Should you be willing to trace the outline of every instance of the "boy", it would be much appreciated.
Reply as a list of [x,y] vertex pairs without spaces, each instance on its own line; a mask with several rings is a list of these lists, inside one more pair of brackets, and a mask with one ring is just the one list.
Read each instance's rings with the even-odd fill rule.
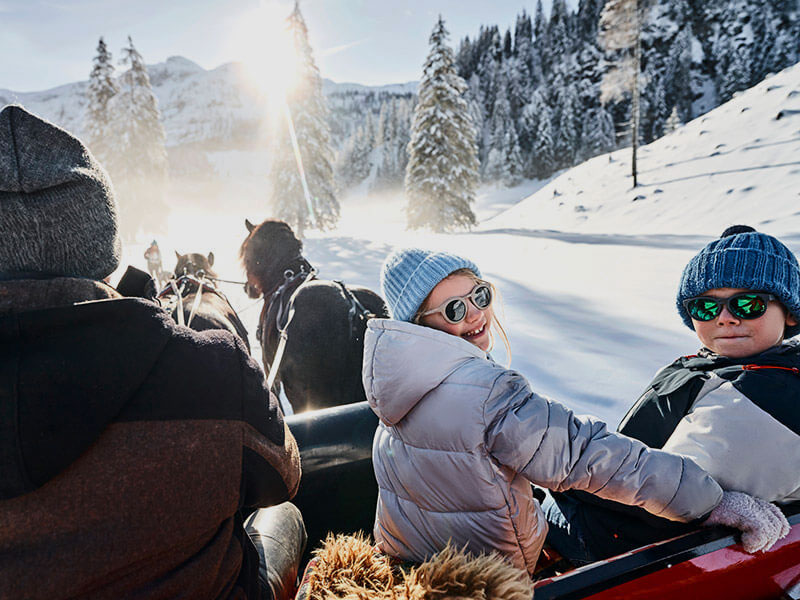
[[[784,341],[800,332],[800,268],[794,254],[777,239],[744,226],[733,226],[693,257],[683,271],[676,304],[684,323],[695,331],[704,347],[695,355],[682,357],[660,371],[620,425],[619,431],[657,448],[688,456],[713,476],[724,489],[741,491],[771,502],[792,502],[800,498],[800,344]],[[604,558],[691,530],[692,526],[664,521],[641,511],[579,493],[554,494],[543,503],[551,527],[548,541],[563,555],[579,564]]]

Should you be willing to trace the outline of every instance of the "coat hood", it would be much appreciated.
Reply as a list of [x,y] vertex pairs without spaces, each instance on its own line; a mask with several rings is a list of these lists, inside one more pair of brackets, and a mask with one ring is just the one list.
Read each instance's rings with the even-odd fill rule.
[[119,415],[147,377],[170,338],[171,323],[165,312],[153,303],[133,298],[119,298],[114,290],[97,281],[67,278],[38,281],[27,280],[0,283],[0,499],[12,498],[39,488],[75,461]]
[[362,376],[365,392],[370,405],[383,423],[391,426],[403,419],[422,397],[435,388],[466,361],[487,358],[487,353],[463,339],[438,330],[406,322],[387,319],[371,319],[368,323],[365,339]]

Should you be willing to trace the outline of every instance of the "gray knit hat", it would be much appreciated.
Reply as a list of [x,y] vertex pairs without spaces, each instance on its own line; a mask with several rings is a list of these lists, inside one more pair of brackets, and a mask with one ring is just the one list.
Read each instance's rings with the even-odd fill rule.
[[397,320],[410,321],[426,298],[437,284],[453,272],[463,268],[471,270],[477,277],[481,277],[480,270],[472,261],[446,252],[435,252],[417,248],[409,248],[393,252],[384,261],[380,278],[382,295],[387,301],[392,317]]
[[121,247],[118,232],[117,212],[110,181],[102,167],[79,140],[60,128],[31,114],[19,105],[9,105],[0,110],[0,276],[31,273],[87,278],[99,280],[111,274],[119,264]]

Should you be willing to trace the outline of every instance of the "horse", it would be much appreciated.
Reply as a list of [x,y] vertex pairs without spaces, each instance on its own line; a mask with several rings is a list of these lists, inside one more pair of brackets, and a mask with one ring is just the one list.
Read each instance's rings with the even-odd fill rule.
[[[214,256],[211,251],[207,256],[197,253],[181,254],[175,251],[177,261],[170,284],[159,293],[159,298],[168,304],[173,319],[180,324],[185,324],[197,331],[223,329],[235,334],[242,339],[249,354],[250,348],[247,330],[224,294],[217,289],[214,281],[218,278],[217,273],[213,270]],[[174,291],[180,291],[180,303]],[[178,314],[181,307],[183,314]]]
[[286,221],[268,219],[256,226],[245,220],[248,234],[240,249],[240,256],[247,275],[245,290],[250,297],[264,299],[257,337],[261,345],[265,371],[269,374],[283,333],[286,339],[284,352],[277,368],[273,390],[278,392],[281,386],[295,413],[357,402],[365,400],[361,374],[364,335],[367,319],[375,317],[388,318],[388,310],[381,296],[366,288],[347,286],[341,282],[317,279],[315,270],[302,254],[303,245]]

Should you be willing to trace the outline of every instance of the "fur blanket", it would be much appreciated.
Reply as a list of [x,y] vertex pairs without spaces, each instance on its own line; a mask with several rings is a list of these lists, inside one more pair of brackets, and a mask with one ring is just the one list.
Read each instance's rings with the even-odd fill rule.
[[474,556],[456,548],[449,546],[422,564],[406,568],[390,558],[377,552],[364,536],[329,535],[323,546],[315,551],[297,596],[297,600],[530,600],[533,596],[532,582],[525,572],[510,565],[495,554]]

